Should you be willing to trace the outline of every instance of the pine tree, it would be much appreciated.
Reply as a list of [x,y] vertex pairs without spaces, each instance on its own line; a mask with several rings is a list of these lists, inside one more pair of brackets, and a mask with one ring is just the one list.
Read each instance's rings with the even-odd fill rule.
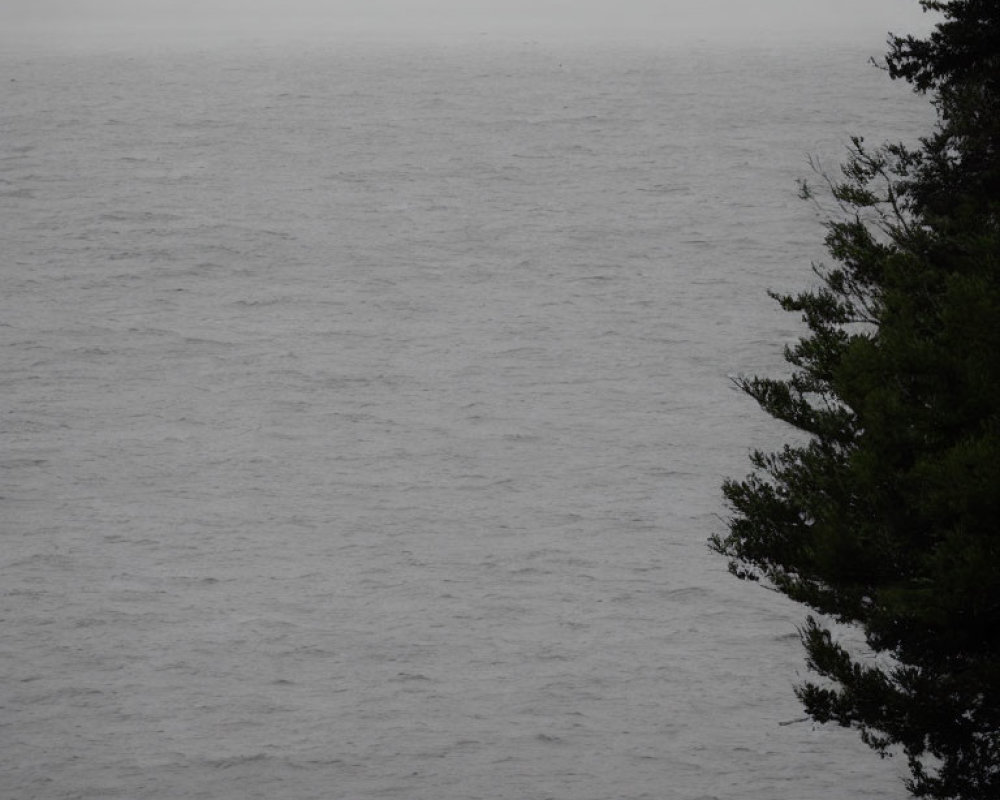
[[[732,512],[726,536],[713,536],[712,547],[730,558],[730,569],[740,578],[761,579],[817,612],[801,629],[808,665],[819,678],[796,689],[811,718],[856,727],[865,741],[883,755],[902,751],[910,764],[909,790],[918,798],[1000,798],[1000,4],[993,0],[921,1],[925,10],[939,12],[942,20],[927,39],[890,37],[884,69],[930,95],[938,113],[938,125],[915,149],[893,144],[871,149],[856,137],[841,176],[828,184],[843,213],[827,222],[826,246],[833,265],[817,268],[818,288],[796,295],[774,295],[784,310],[801,314],[809,333],[784,353],[793,370],[790,379],[748,378],[738,383],[769,414],[808,435],[804,443],[750,456],[754,471],[742,481],[728,480],[722,489]],[[831,633],[833,621],[859,627],[870,653],[852,652]]]

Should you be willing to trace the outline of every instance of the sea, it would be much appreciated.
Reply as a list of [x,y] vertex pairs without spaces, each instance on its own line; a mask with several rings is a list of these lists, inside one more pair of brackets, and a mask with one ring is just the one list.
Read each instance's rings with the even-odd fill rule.
[[735,580],[705,540],[727,526],[721,481],[746,474],[752,448],[778,448],[793,436],[733,387],[735,375],[788,373],[781,350],[804,330],[766,294],[813,286],[832,200],[801,201],[796,181],[835,178],[852,135],[913,142],[934,120],[926,102],[870,64],[865,47],[749,43],[628,46],[483,40],[449,44],[347,42],[70,50],[8,49],[0,58],[0,797],[16,800],[250,800],[886,800],[905,797],[903,759],[878,759],[851,730],[808,722],[792,690],[809,677],[797,633],[807,612],[769,589]]

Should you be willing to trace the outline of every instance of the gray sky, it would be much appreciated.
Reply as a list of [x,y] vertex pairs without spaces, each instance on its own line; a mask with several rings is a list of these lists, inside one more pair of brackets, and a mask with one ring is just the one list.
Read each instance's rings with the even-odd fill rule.
[[0,0],[0,29],[15,37],[23,32],[54,39],[79,32],[158,37],[193,35],[343,34],[358,32],[374,35],[458,37],[487,34],[536,38],[595,38],[634,37],[669,40],[676,37],[769,39],[776,38],[855,38],[864,44],[883,41],[886,32],[925,31],[933,17],[921,13],[916,0]]

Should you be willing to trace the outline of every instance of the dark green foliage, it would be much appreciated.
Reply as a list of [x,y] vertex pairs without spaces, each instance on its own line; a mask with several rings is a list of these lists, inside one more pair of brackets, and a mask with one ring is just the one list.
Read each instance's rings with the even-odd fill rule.
[[[916,150],[889,144],[873,150],[856,138],[840,179],[828,183],[844,214],[828,222],[826,244],[834,265],[817,269],[819,288],[795,296],[775,295],[785,310],[801,314],[809,333],[784,354],[794,370],[789,379],[751,378],[739,385],[771,415],[808,435],[805,444],[752,454],[753,473],[742,481],[728,480],[722,489],[733,513],[727,534],[711,540],[739,577],[762,579],[823,616],[809,619],[801,632],[810,667],[823,681],[799,686],[798,694],[812,718],[858,728],[865,741],[884,755],[901,749],[912,767],[909,788],[916,797],[1000,799],[1000,4],[992,0],[921,3],[944,17],[928,40],[891,38],[886,69],[932,95],[940,123]],[[871,652],[857,655],[838,645],[822,618],[859,626]]]

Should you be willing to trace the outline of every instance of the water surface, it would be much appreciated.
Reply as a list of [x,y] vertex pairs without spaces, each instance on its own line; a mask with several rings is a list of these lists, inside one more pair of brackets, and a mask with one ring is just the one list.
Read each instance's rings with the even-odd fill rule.
[[797,333],[797,321],[777,311],[764,290],[806,285],[823,236],[815,210],[795,197],[810,152],[836,164],[851,133],[913,137],[927,113],[855,52],[751,49],[604,49],[510,45],[442,49],[313,47],[5,57],[0,138],[0,344],[2,348],[3,704],[0,793],[14,798],[471,798],[824,800],[902,797],[898,768],[871,755],[851,732],[785,723],[803,716],[790,689],[804,674],[796,630],[803,613],[773,593],[731,580],[704,540],[722,527],[721,479],[744,473],[750,446],[778,444],[784,434],[729,385],[735,373],[782,370],[781,346]]

